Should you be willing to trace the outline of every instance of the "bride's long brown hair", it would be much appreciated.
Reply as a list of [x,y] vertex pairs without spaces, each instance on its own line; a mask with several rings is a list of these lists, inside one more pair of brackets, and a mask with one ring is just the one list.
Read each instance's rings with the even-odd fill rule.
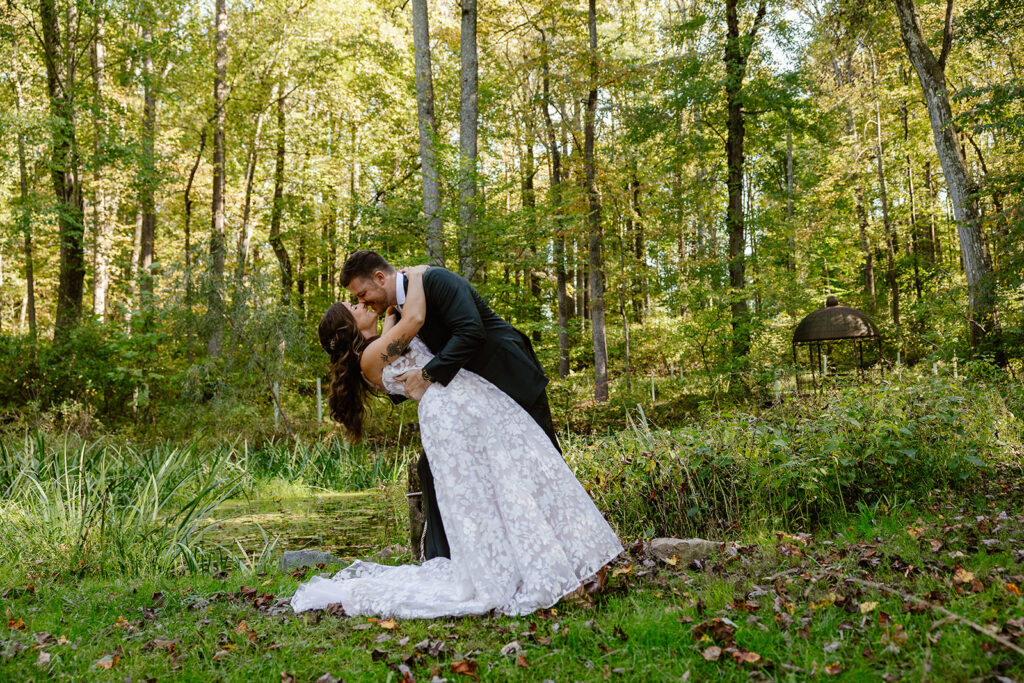
[[362,438],[364,403],[368,388],[361,371],[360,362],[362,352],[373,339],[368,339],[361,333],[351,312],[342,303],[334,303],[326,311],[318,327],[318,333],[321,345],[330,356],[332,379],[329,400],[330,415],[345,427],[347,435],[356,442]]

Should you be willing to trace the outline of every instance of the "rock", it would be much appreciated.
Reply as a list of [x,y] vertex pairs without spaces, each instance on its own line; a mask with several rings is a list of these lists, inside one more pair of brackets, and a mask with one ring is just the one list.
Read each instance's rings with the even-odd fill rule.
[[374,562],[381,563],[387,563],[397,556],[407,552],[407,548],[401,545],[395,544],[384,548],[373,554],[369,559]]
[[720,543],[698,538],[683,539],[672,537],[668,538],[654,538],[649,545],[650,551],[654,556],[663,561],[669,560],[674,556],[678,557],[679,565],[684,567],[696,560],[701,560],[718,553],[720,548]]
[[285,551],[280,559],[279,566],[280,570],[286,572],[301,567],[315,567],[320,564],[327,566],[333,564],[341,564],[343,561],[339,558],[329,553],[313,550],[300,550],[296,551]]

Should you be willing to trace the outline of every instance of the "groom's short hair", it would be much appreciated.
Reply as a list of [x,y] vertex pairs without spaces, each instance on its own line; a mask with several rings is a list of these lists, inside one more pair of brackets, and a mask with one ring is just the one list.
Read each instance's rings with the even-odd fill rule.
[[342,288],[346,288],[353,279],[361,277],[371,278],[375,271],[391,272],[395,269],[381,256],[377,253],[369,250],[360,250],[351,254],[343,264],[340,274],[340,283]]

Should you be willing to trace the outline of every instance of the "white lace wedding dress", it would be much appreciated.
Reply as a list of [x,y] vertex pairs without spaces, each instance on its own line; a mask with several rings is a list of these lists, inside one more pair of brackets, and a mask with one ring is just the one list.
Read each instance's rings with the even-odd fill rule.
[[[433,473],[438,505],[445,527],[452,558],[434,558],[419,565],[386,566],[358,560],[330,578],[316,577],[300,586],[290,602],[296,613],[341,602],[347,614],[424,618],[485,613],[493,609],[509,615],[526,614],[555,604],[622,551],[619,540],[541,428],[513,399],[479,375],[462,369],[446,387],[436,384],[428,387],[418,407],[422,443]],[[383,383],[390,393],[402,393],[404,386],[394,378],[412,368],[423,367],[433,356],[417,337],[408,352],[383,369]]]

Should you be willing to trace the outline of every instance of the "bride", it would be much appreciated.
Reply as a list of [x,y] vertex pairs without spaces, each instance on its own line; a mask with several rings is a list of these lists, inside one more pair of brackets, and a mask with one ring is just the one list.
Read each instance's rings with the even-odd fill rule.
[[[620,542],[549,439],[529,414],[503,391],[476,374],[463,368],[447,386],[431,384],[420,399],[418,410],[422,445],[434,475],[438,506],[445,524],[452,557],[436,557],[418,565],[386,566],[359,560],[330,578],[316,577],[298,588],[290,603],[296,613],[340,602],[347,614],[424,618],[485,613],[493,609],[513,616],[552,606],[623,551]],[[426,304],[422,283],[423,266],[407,270],[408,292],[400,321],[385,319],[383,335],[376,335],[376,313],[367,306],[336,302],[327,310],[318,328],[321,344],[330,356],[333,377],[330,401],[331,414],[356,440],[361,436],[364,402],[369,386],[402,395],[404,386],[396,377],[426,364],[433,356],[416,335],[425,320]]]

